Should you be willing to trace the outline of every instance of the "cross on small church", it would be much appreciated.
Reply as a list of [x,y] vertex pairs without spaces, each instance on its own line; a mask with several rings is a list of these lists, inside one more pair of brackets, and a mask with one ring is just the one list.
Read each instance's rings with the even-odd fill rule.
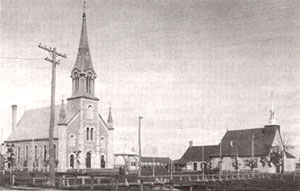
[[84,0],[83,5],[83,12],[85,13],[86,6],[86,2]]

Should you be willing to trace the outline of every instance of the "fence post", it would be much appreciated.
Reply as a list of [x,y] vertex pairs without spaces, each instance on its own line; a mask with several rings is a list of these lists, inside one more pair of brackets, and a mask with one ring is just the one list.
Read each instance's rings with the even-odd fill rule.
[[75,175],[74,179],[74,183],[73,186],[76,190],[77,184],[77,177]]
[[172,187],[170,187],[170,191],[173,191],[174,190],[174,186],[172,182],[170,186]]
[[140,180],[140,191],[143,191],[143,182],[144,181]]
[[90,190],[94,190],[94,180],[92,175],[91,177],[91,183]]
[[115,178],[115,191],[118,191],[118,180],[119,179]]

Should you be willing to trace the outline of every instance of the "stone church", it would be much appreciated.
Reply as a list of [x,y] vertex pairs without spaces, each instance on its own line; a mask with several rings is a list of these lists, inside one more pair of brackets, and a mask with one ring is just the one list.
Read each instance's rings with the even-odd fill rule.
[[[79,169],[94,168],[98,169],[105,168],[113,168],[113,163],[114,159],[113,152],[113,136],[114,132],[111,108],[109,108],[109,114],[106,122],[98,111],[99,100],[95,95],[95,81],[97,76],[92,63],[88,40],[86,19],[86,15],[84,11],[82,18],[82,25],[79,46],[76,61],[73,70],[71,71],[72,87],[72,96],[68,98],[66,105],[62,100],[62,104],[55,107],[54,147],[55,153],[55,162],[57,171],[65,171],[69,169]],[[13,104],[12,109],[12,133],[5,142],[9,145],[14,145],[14,150],[15,162],[7,165],[18,169],[39,170],[47,169],[49,161],[48,159],[50,107],[40,108],[26,111],[17,124],[16,120],[17,106]]]

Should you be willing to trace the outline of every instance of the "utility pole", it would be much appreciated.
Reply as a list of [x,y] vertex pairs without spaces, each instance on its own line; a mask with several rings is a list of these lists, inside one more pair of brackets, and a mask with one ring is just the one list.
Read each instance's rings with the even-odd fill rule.
[[55,117],[55,92],[56,72],[56,65],[58,65],[60,64],[59,60],[57,61],[56,62],[56,57],[61,56],[59,57],[66,58],[66,54],[63,55],[63,54],[57,52],[55,47],[53,48],[47,48],[46,46],[42,46],[41,43],[37,46],[40,48],[47,51],[50,54],[51,58],[46,57],[45,60],[52,63],[52,71],[51,90],[51,108],[50,117],[49,136],[49,172],[50,182],[50,186],[53,187],[55,186],[55,165],[54,161],[53,142]]
[[219,152],[220,156],[220,161],[219,174],[221,178],[222,170],[222,141],[221,139],[220,146],[220,154]]
[[252,173],[254,176],[254,134],[252,134],[251,145],[251,167]]
[[205,175],[205,171],[204,173],[205,168],[205,164],[204,159],[205,161],[204,154],[204,146],[202,146],[202,161],[203,161],[202,165],[203,163],[202,167],[203,165],[202,172],[203,178]]
[[0,148],[0,155],[2,155],[2,147],[3,133],[3,128],[1,126],[1,135]]
[[138,117],[139,121],[138,135],[139,149],[139,168],[138,175],[140,178],[141,174],[141,164],[142,160],[141,162],[142,158],[141,143],[141,120],[144,118],[141,116]]

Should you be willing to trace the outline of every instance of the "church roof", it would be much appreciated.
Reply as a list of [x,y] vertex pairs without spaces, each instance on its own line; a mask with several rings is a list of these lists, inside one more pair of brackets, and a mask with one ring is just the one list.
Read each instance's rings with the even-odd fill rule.
[[[208,146],[190,146],[183,155],[180,159],[175,161],[176,164],[183,164],[192,161],[203,161],[204,158],[204,161],[209,161],[210,159],[211,154],[212,154],[218,150],[219,146],[217,145],[210,145]],[[203,153],[204,151],[204,155],[203,157]]]
[[[14,132],[10,135],[6,141],[19,141],[37,139],[48,139],[49,135],[50,110],[50,109],[49,105],[48,107],[33,109],[25,111],[18,123],[16,128]],[[59,113],[60,113],[61,105],[56,105],[55,108],[55,121],[54,134],[54,138],[57,138],[58,130]],[[67,112],[64,114],[66,114],[65,118],[67,123],[79,112],[75,113]]]
[[86,72],[89,70],[93,72],[95,74],[94,68],[93,67],[90,53],[89,48],[87,31],[86,20],[86,15],[87,14],[83,13],[82,26],[81,32],[79,45],[78,52],[74,68],[73,70],[77,69],[80,72]]
[[[258,128],[238,130],[231,130],[227,131],[222,140],[220,144],[222,147],[222,156],[234,156],[238,154],[238,156],[251,156],[252,152],[252,138],[253,136],[254,154],[256,156],[267,156],[269,153],[276,135],[277,130],[279,130],[279,125],[269,125],[262,128]],[[220,145],[218,151],[211,156],[220,156]]]

